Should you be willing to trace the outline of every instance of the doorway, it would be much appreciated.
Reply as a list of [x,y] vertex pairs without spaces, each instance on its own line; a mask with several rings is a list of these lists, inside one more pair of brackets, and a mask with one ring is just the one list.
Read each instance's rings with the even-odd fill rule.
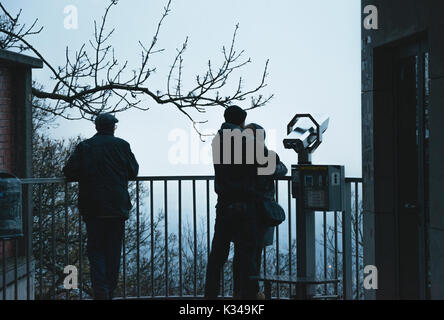
[[375,49],[374,72],[375,99],[374,103],[375,189],[375,212],[385,215],[379,221],[379,236],[380,242],[376,260],[383,268],[379,273],[388,272],[391,279],[384,279],[387,286],[381,294],[381,298],[408,299],[427,299],[429,295],[428,211],[429,159],[429,103],[430,99],[429,52],[425,35],[421,35]]
[[394,119],[395,143],[395,191],[396,216],[398,229],[399,259],[399,293],[401,299],[420,298],[427,298],[427,255],[427,229],[428,219],[427,208],[428,162],[428,99],[429,93],[428,87],[429,81],[428,70],[429,54],[422,40],[415,43],[400,47],[396,50],[394,58],[393,95],[395,107]]

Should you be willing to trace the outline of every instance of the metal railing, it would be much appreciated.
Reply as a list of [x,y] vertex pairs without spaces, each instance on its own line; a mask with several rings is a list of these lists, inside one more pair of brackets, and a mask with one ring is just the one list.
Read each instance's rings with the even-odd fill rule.
[[[154,177],[139,177],[130,184],[130,192],[134,205],[127,223],[123,246],[120,280],[115,296],[123,299],[136,298],[202,298],[206,264],[210,250],[215,213],[216,196],[213,191],[213,176],[158,176]],[[69,183],[62,178],[22,179],[23,188],[30,188],[34,208],[22,213],[33,221],[26,229],[25,238],[31,239],[31,247],[24,250],[24,259],[18,258],[20,250],[16,250],[11,262],[3,258],[0,290],[4,299],[16,299],[22,296],[19,290],[26,290],[25,299],[90,299],[91,293],[88,262],[86,256],[86,232],[77,210],[77,183]],[[363,296],[360,284],[362,273],[362,224],[360,202],[362,178],[346,178],[347,208],[345,212],[317,212],[316,235],[317,247],[317,273],[319,277],[341,279],[340,284],[326,284],[317,288],[319,295],[336,295],[345,299],[358,299]],[[276,228],[274,245],[263,249],[262,273],[273,275],[294,275],[296,271],[296,200],[291,197],[291,182],[289,176],[276,181],[276,199],[286,211],[287,220]],[[222,276],[222,293],[226,298],[232,295],[232,253]],[[78,271],[78,289],[65,289],[63,281],[67,276],[63,269],[69,265],[75,266]],[[276,284],[272,293],[275,298],[291,298],[294,290],[291,285],[287,286]],[[6,297],[7,286],[15,293],[12,297]],[[7,273],[7,264],[12,266],[13,272]],[[22,267],[25,271],[22,276],[16,271]],[[7,242],[3,240],[2,244],[4,253]]]

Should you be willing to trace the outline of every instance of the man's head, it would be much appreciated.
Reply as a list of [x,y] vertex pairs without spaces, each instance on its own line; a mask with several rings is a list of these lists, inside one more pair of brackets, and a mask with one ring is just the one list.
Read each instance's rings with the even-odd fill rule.
[[224,113],[225,122],[234,124],[243,127],[245,124],[245,120],[247,116],[247,112],[238,106],[233,106],[227,107]]
[[95,122],[96,130],[99,132],[114,133],[115,128],[115,124],[118,123],[118,119],[113,116],[112,114],[108,113],[101,113],[96,117]]

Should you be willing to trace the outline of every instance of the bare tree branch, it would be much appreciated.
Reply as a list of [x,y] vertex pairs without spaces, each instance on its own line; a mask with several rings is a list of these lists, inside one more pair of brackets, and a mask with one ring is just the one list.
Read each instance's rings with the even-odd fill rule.
[[236,25],[230,45],[222,48],[223,60],[221,64],[215,67],[210,59],[207,64],[207,70],[202,74],[195,76],[194,87],[186,91],[184,84],[193,82],[184,81],[184,57],[188,44],[188,36],[177,52],[168,73],[166,88],[166,93],[151,88],[146,81],[158,69],[150,64],[150,59],[153,55],[164,52],[165,48],[158,48],[158,40],[165,20],[171,10],[171,0],[167,2],[150,43],[146,45],[141,41],[137,42],[141,49],[141,62],[138,70],[128,70],[128,61],[120,62],[115,56],[115,48],[109,42],[116,29],[107,30],[107,20],[112,8],[118,4],[118,0],[110,0],[100,23],[94,22],[94,37],[72,54],[67,46],[65,55],[66,60],[63,66],[54,67],[27,39],[30,35],[40,33],[42,29],[35,30],[36,20],[29,29],[19,23],[21,10],[15,18],[0,4],[0,8],[3,12],[0,25],[0,31],[4,36],[0,41],[0,48],[26,50],[32,51],[51,72],[52,90],[34,87],[32,91],[35,97],[49,100],[49,106],[43,110],[66,119],[91,119],[101,112],[119,113],[131,109],[148,110],[145,100],[146,97],[161,105],[173,105],[190,121],[201,137],[205,136],[199,132],[197,125],[207,121],[195,119],[195,115],[203,114],[211,107],[227,107],[250,99],[250,106],[244,109],[249,110],[261,107],[268,103],[274,95],[266,96],[258,93],[267,86],[266,81],[268,74],[268,59],[265,65],[259,84],[250,89],[244,89],[244,81],[242,77],[238,79],[236,89],[228,94],[221,93],[238,70],[251,63],[251,58],[243,58],[244,50],[238,51],[235,45],[239,26]]

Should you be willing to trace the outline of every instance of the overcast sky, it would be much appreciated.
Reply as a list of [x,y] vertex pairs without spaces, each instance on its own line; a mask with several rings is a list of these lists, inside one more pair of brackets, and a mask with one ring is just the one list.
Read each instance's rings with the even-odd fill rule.
[[[159,46],[167,51],[153,60],[158,71],[149,82],[151,90],[165,91],[167,74],[176,50],[189,35],[189,46],[184,58],[184,87],[192,86],[196,74],[204,72],[208,59],[220,61],[222,45],[229,45],[235,25],[240,25],[237,48],[245,50],[245,57],[251,57],[254,62],[234,76],[243,76],[247,88],[255,86],[260,79],[265,61],[270,58],[268,86],[262,93],[276,96],[267,106],[249,113],[247,122],[257,122],[267,129],[270,147],[274,147],[287,165],[298,162],[296,154],[281,147],[287,123],[297,113],[326,113],[330,115],[330,126],[321,145],[313,158],[313,163],[346,165],[346,176],[361,177],[361,157],[360,4],[360,0],[241,0],[173,0],[171,14],[167,17],[160,35]],[[188,120],[172,106],[159,106],[147,98],[143,105],[151,107],[149,111],[132,111],[117,115],[120,121],[116,135],[129,141],[140,164],[140,175],[186,175],[213,174],[212,166],[204,156],[207,144],[199,142]],[[31,39],[31,43],[54,65],[63,64],[66,45],[73,51],[93,37],[93,21],[101,17],[108,1],[100,0],[4,0],[4,4],[13,14],[22,7],[24,21],[30,22],[37,18],[44,29],[41,34]],[[139,40],[149,44],[166,0],[122,0],[110,14],[108,28],[117,28],[112,40],[118,59],[129,61],[131,67],[136,68],[140,60]],[[91,121],[60,121],[60,126],[47,132],[55,137],[92,136],[95,131]],[[171,152],[178,142],[173,141],[177,133],[186,133],[188,160],[181,164],[172,163]],[[218,129],[223,119],[223,109],[214,110],[197,118],[208,122],[202,129]],[[64,8],[73,4],[78,10],[78,28],[69,30],[64,27]],[[50,87],[48,67],[34,72],[34,79],[46,86]]]

